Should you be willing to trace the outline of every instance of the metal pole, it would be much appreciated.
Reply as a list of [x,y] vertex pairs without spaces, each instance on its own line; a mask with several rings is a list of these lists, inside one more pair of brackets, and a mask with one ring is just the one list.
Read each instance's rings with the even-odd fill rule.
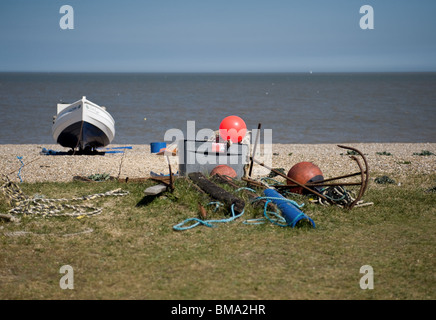
[[256,138],[255,143],[253,149],[253,153],[251,159],[250,167],[249,172],[249,177],[251,177],[253,165],[254,158],[256,151],[257,144],[259,137],[261,125],[261,123],[259,123],[258,126],[258,130],[256,134]]
[[334,203],[329,199],[327,198],[323,195],[312,189],[311,189],[305,185],[298,182],[293,179],[289,178],[288,176],[274,169],[270,168],[264,164],[259,161],[252,159],[255,162],[277,174],[283,177],[301,187],[318,196],[324,200],[329,201],[327,202]]

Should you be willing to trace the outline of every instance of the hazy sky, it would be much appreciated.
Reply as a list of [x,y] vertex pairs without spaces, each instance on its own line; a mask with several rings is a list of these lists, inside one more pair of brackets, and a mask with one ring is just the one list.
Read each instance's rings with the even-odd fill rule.
[[[242,0],[100,0],[1,0],[0,5],[0,71],[33,71],[174,72],[269,72],[390,71],[436,71],[436,0]],[[362,5],[371,5],[374,10],[374,29],[361,30],[359,23],[362,16],[359,10]],[[59,22],[64,15],[58,11],[64,5],[70,5],[74,10],[74,29],[61,29]]]

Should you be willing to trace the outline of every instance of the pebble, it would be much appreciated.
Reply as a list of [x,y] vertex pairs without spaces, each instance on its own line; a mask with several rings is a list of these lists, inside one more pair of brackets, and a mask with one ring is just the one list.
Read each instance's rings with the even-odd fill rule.
[[[108,153],[103,156],[97,155],[45,155],[40,153],[43,148],[59,151],[69,151],[58,145],[19,144],[21,145],[0,145],[0,174],[8,176],[11,181],[20,182],[18,174],[22,163],[16,157],[20,156],[25,165],[21,170],[20,175],[23,182],[65,182],[72,181],[74,176],[87,176],[106,173],[115,178],[142,178],[149,177],[151,171],[157,173],[168,174],[169,170],[166,157],[150,153],[150,145],[131,145],[133,149],[121,149],[125,153]],[[387,175],[404,176],[415,174],[434,174],[436,170],[436,155],[421,156],[415,154],[425,150],[436,154],[436,143],[349,143],[344,145],[359,149],[365,156],[368,162],[370,173]],[[284,168],[286,172],[294,165],[299,162],[306,161],[312,162],[320,168],[325,178],[337,176],[359,171],[357,164],[347,154],[347,150],[340,148],[335,144],[272,144],[271,154],[263,154],[264,147],[256,159],[273,168]],[[269,170],[255,163],[251,177],[256,178],[268,175]],[[177,156],[170,156],[172,172],[178,172]],[[379,155],[385,151],[393,155]],[[107,147],[121,147],[124,145],[111,145]]]

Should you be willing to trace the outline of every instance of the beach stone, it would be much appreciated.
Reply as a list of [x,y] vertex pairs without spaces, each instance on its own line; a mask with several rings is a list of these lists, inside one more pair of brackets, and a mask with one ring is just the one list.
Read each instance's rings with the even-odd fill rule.
[[[174,174],[178,171],[178,156],[165,157],[151,153],[149,144],[133,145],[131,149],[126,149],[121,153],[106,154],[102,156],[68,155],[40,155],[42,148],[63,151],[69,150],[56,145],[19,144],[15,145],[0,145],[0,174],[7,175],[11,181],[20,182],[18,173],[25,182],[65,182],[72,181],[75,176],[87,176],[95,174],[108,174],[119,179],[149,177],[151,172],[169,174],[168,159]],[[415,154],[427,150],[432,153],[436,154],[436,143],[351,143],[346,145],[356,148],[363,152],[368,162],[371,177],[387,175],[399,181],[401,176],[406,176],[412,174],[434,174],[436,170],[436,155],[420,156]],[[322,170],[325,179],[359,171],[358,165],[335,144],[273,144],[271,148],[271,155],[258,155],[257,159],[272,168],[284,168],[288,170],[298,162],[307,161],[317,164]],[[271,170],[254,163],[251,178],[258,179],[267,176]],[[376,154],[388,149],[392,156],[381,156]],[[20,169],[22,164],[16,157],[21,155],[24,166]],[[278,176],[273,178],[286,183],[284,178]],[[107,146],[112,148],[124,146],[119,144]],[[272,156],[272,152],[280,153],[280,156]]]

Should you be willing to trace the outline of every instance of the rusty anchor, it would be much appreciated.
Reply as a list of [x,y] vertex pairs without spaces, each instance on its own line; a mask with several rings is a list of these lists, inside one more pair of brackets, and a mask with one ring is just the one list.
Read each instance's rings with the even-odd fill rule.
[[[281,172],[271,168],[260,162],[254,159],[254,152],[250,162],[255,162],[288,180],[290,183],[286,185],[276,185],[275,188],[282,190],[298,186],[304,188],[317,196],[323,200],[335,205],[334,201],[313,189],[313,187],[347,186],[360,186],[360,189],[355,199],[351,203],[347,203],[346,208],[350,210],[357,204],[360,202],[367,188],[369,179],[369,166],[365,155],[359,150],[352,147],[341,145],[336,145],[340,148],[353,151],[363,159],[363,165],[355,155],[351,155],[350,158],[355,161],[360,171],[358,172],[321,180],[315,182],[302,184],[290,178]],[[360,176],[360,182],[338,182],[337,180],[353,177],[355,176]],[[249,183],[259,186],[260,185],[249,177],[243,179]]]

